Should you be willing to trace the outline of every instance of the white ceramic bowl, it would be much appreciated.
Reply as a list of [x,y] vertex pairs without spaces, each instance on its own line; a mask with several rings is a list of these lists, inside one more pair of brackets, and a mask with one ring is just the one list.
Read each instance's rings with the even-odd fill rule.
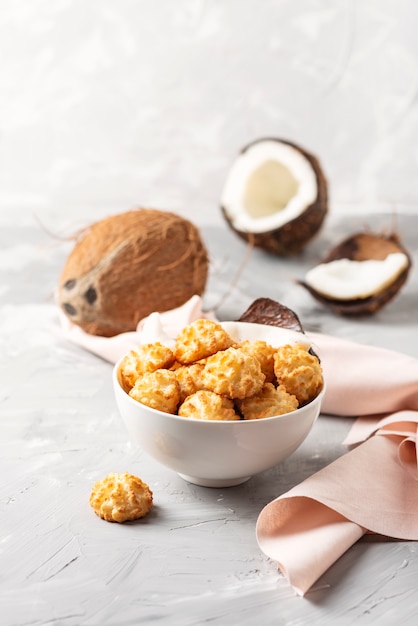
[[[273,417],[246,421],[211,421],[180,417],[149,408],[133,399],[126,393],[121,385],[119,372],[122,359],[114,367],[113,379],[117,405],[121,416],[133,441],[159,462],[175,471],[184,479],[195,484],[208,487],[224,487],[237,485],[246,481],[253,475],[271,468],[285,459],[296,450],[308,435],[319,414],[324,390],[309,404],[291,413]],[[225,321],[222,326],[237,340],[263,340],[276,347],[291,342],[306,342],[306,337],[301,333],[266,325]]]

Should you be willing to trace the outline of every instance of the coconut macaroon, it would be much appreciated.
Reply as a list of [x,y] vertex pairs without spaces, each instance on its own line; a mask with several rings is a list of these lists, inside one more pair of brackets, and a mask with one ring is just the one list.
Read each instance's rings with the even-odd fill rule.
[[110,522],[117,522],[121,523],[142,518],[149,513],[153,505],[153,495],[148,485],[136,476],[128,473],[108,473],[103,479],[99,480],[93,485],[89,501],[95,513],[101,518]]
[[181,366],[174,369],[175,376],[179,384],[180,392],[180,403],[184,401],[186,397],[193,394],[197,391],[203,388],[202,377],[202,372],[204,367],[204,363],[197,363],[187,366]]
[[208,358],[202,373],[202,383],[206,389],[233,399],[237,398],[241,399],[247,396],[253,395],[260,391],[265,381],[265,376],[262,371],[260,363],[256,357],[250,354],[243,349],[231,347],[226,350],[220,351]]
[[299,406],[299,402],[295,396],[288,393],[283,385],[279,385],[277,388],[271,383],[265,383],[259,393],[254,396],[236,402],[238,408],[245,419],[249,420],[265,418],[292,412],[296,410]]
[[170,368],[174,362],[174,355],[171,349],[158,342],[149,344],[143,344],[130,351],[124,358],[121,364],[120,373],[123,386],[128,391],[133,387],[137,379],[145,373],[155,371],[161,368]]
[[136,351],[131,351],[122,362],[121,377],[131,398],[154,409],[179,416],[208,420],[219,420],[258,419],[291,412],[314,399],[322,388],[322,369],[316,356],[308,352],[309,344],[293,344],[277,348],[262,340],[234,340],[220,323],[204,319],[199,319],[185,327],[178,335],[175,346],[172,351],[158,342],[144,345]]
[[211,391],[205,390],[200,390],[186,398],[179,408],[178,415],[187,418],[192,418],[204,420],[211,420],[232,421],[239,420],[240,416],[235,412],[233,400],[219,395]]
[[180,401],[180,387],[174,371],[163,369],[147,373],[136,380],[133,388],[129,391],[129,395],[137,401],[151,408],[172,414],[176,413],[178,405]]
[[278,383],[283,385],[288,393],[294,395],[297,399],[300,405],[306,404],[316,397],[323,387],[323,380],[322,369],[318,358],[309,352],[302,346],[296,344],[294,345],[287,345],[277,348],[274,358],[274,369]]
[[176,360],[183,364],[189,364],[210,356],[221,350],[225,350],[233,345],[234,341],[224,329],[220,323],[207,319],[198,319],[182,329],[177,336],[174,351]]
[[269,382],[271,383],[275,381],[274,364],[274,358],[275,348],[264,341],[258,340],[253,341],[245,340],[239,344],[239,348],[256,357],[260,363],[261,369],[265,376],[265,382]]

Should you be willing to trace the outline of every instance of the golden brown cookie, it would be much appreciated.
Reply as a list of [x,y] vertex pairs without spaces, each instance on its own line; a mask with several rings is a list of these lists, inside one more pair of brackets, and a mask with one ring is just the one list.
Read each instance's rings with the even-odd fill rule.
[[241,399],[245,397],[253,395],[260,391],[265,381],[265,376],[262,372],[260,364],[257,358],[242,349],[231,347],[226,350],[220,351],[208,358],[202,373],[202,382],[205,388],[219,394],[233,399],[237,398]]
[[205,420],[235,421],[240,419],[239,415],[235,412],[233,401],[208,390],[200,390],[186,398],[179,408],[178,415],[184,417]]
[[275,348],[264,341],[260,340],[251,341],[246,339],[237,346],[250,354],[251,354],[259,360],[262,372],[265,374],[265,382],[269,382],[272,383],[276,381],[274,370],[274,360]]
[[178,405],[180,401],[180,387],[174,371],[163,369],[147,373],[137,379],[133,388],[129,391],[129,395],[137,401],[147,406],[157,410],[173,414],[176,413]]
[[317,357],[308,352],[304,347],[295,344],[279,347],[276,352],[274,358],[274,368],[278,383],[284,385],[288,393],[295,395],[301,406],[313,400],[318,395],[322,388],[323,382],[322,368]]
[[190,395],[203,388],[201,377],[201,375],[204,365],[203,363],[196,363],[188,366],[182,366],[175,369],[175,373],[180,389],[180,404]]
[[227,349],[234,344],[233,340],[223,328],[220,323],[206,319],[198,319],[182,329],[176,339],[176,343],[174,349],[175,359],[184,364],[189,364],[212,355],[218,351]]
[[151,509],[153,505],[153,495],[148,485],[139,478],[129,473],[109,473],[102,479],[97,481],[93,486],[89,501],[94,511],[98,516],[107,521],[121,523],[138,519],[144,517]]
[[295,396],[288,393],[283,385],[276,388],[272,383],[265,383],[260,393],[248,398],[236,402],[239,409],[245,420],[249,420],[258,419],[281,415],[295,411],[299,405],[298,401]]
[[120,368],[120,373],[123,386],[128,391],[133,387],[137,379],[143,374],[157,370],[161,368],[168,368],[172,366],[174,362],[174,355],[171,349],[158,342],[140,345],[126,355],[122,361]]

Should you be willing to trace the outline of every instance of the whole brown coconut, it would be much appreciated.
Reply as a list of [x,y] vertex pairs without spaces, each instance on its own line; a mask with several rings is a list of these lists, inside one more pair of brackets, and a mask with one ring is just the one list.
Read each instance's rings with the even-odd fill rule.
[[207,252],[197,228],[189,221],[175,214],[154,209],[141,208],[112,216],[92,224],[81,232],[60,276],[58,298],[60,306],[69,319],[88,333],[108,337],[127,331],[135,330],[139,321],[154,311],[163,312],[182,305],[193,295],[202,295],[206,285],[209,264]]
[[230,228],[241,238],[255,246],[279,256],[290,256],[298,254],[315,235],[321,227],[328,211],[328,184],[321,165],[317,157],[296,144],[286,140],[275,138],[262,138],[247,145],[237,157],[227,177],[221,199],[221,211]]
[[370,260],[383,261],[391,254],[400,253],[406,257],[404,268],[387,281],[385,285],[371,293],[367,297],[361,296],[344,299],[334,297],[330,294],[321,293],[305,280],[298,282],[309,291],[314,298],[338,315],[347,316],[356,316],[373,315],[379,311],[396,296],[406,281],[412,266],[412,261],[409,254],[402,244],[398,235],[394,233],[388,235],[364,232],[360,232],[349,236],[329,251],[321,263],[325,264],[344,259],[351,261],[366,261]]

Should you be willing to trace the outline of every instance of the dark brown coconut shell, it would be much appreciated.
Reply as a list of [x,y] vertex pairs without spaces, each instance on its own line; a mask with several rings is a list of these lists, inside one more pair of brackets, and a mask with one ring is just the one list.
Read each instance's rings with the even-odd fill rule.
[[262,297],[255,300],[241,316],[238,321],[243,322],[257,323],[267,325],[275,326],[304,333],[302,325],[296,313],[284,305],[269,298]]
[[[243,322],[255,323],[268,325],[303,333],[305,332],[302,324],[298,316],[293,310],[278,302],[269,298],[262,297],[255,300],[241,316],[238,321]],[[308,351],[320,361],[320,359],[312,347]]]
[[236,229],[225,208],[221,206],[222,213],[230,228],[241,238],[255,246],[261,248],[270,253],[280,256],[290,256],[297,255],[316,234],[320,229],[328,211],[328,183],[318,158],[296,144],[286,140],[275,138],[262,138],[251,143],[242,149],[241,154],[245,153],[252,146],[265,141],[277,141],[295,148],[308,160],[314,171],[317,182],[317,199],[305,209],[302,214],[279,227],[273,230],[261,233],[252,233],[241,231]]
[[384,260],[389,254],[401,252],[407,256],[408,264],[404,271],[389,286],[369,297],[347,300],[341,300],[329,298],[319,293],[303,281],[298,282],[309,291],[313,297],[338,315],[347,316],[357,316],[372,315],[380,310],[397,295],[399,291],[406,281],[412,266],[411,257],[401,243],[397,234],[385,235],[361,232],[349,236],[328,252],[322,263],[326,263],[344,258],[357,261],[372,260]]
[[175,214],[153,209],[143,208],[112,216],[95,223],[81,232],[61,274],[59,285],[58,300],[62,309],[71,321],[90,334],[106,336],[112,336],[122,332],[135,330],[139,321],[154,311],[162,312],[182,305],[193,295],[202,295],[206,285],[208,270],[208,255],[198,229],[189,221]]

